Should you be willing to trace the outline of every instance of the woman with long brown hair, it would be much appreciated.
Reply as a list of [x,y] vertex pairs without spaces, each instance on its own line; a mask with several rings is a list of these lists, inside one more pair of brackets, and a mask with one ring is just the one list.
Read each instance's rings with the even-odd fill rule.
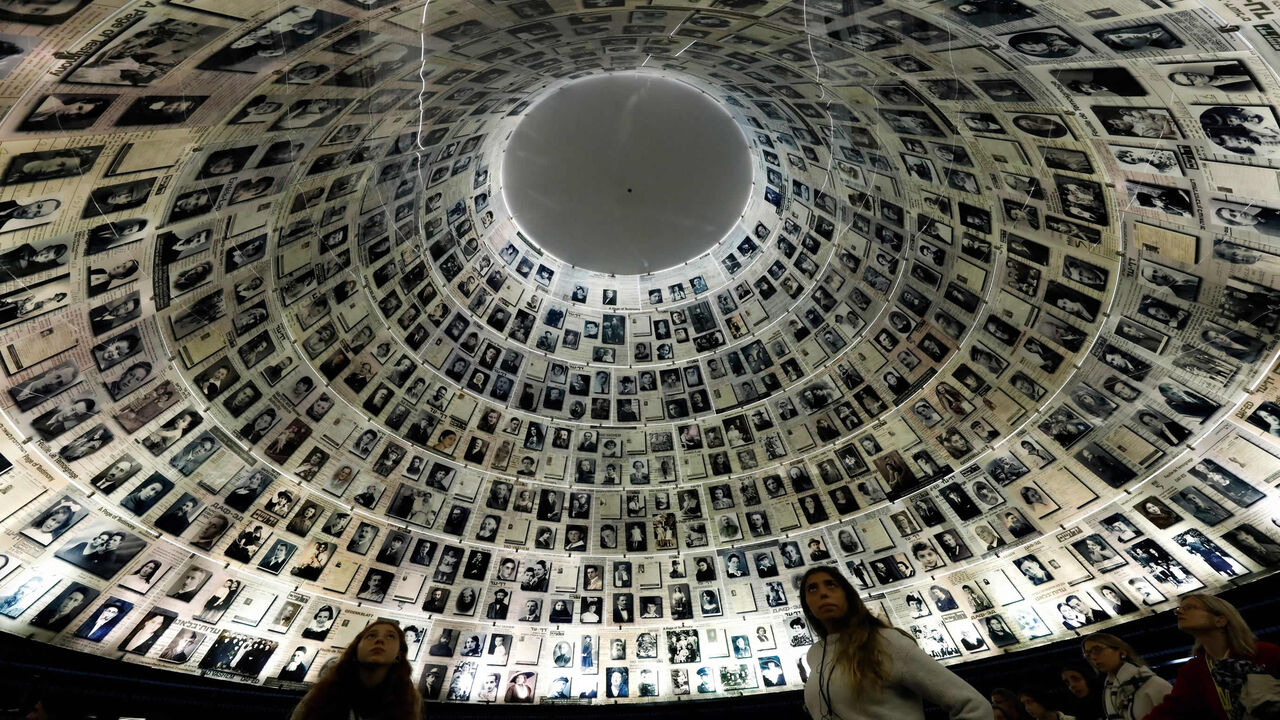
[[421,720],[422,700],[410,677],[412,668],[408,660],[408,646],[402,629],[391,621],[379,620],[364,628],[344,651],[339,660],[313,686],[294,710],[290,720]]
[[952,720],[992,720],[993,712],[985,697],[922,651],[911,637],[874,616],[863,603],[854,589],[835,567],[816,567],[806,572],[801,583],[801,605],[804,616],[822,639],[811,648],[806,659],[813,670],[805,686],[805,708],[814,720],[873,720],[877,719],[920,720],[924,718],[923,699],[945,708]]

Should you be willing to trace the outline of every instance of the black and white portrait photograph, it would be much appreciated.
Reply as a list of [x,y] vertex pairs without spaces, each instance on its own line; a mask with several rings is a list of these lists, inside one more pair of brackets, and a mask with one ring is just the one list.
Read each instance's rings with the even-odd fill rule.
[[1175,186],[1146,183],[1131,180],[1126,182],[1125,186],[1129,202],[1128,210],[1151,210],[1173,217],[1192,218],[1196,216],[1195,206],[1190,191]]
[[[57,196],[48,195],[41,197],[24,197],[20,200],[8,199],[0,201],[0,231],[5,233],[32,228],[55,221],[59,216],[63,208],[63,201]],[[13,313],[4,311],[4,306],[0,304],[0,321],[7,320],[11,323],[14,318]]]
[[1043,29],[1028,31],[1002,36],[1009,48],[1030,59],[1060,59],[1092,54],[1090,50],[1083,45],[1080,40],[1057,27],[1048,27]]
[[2,0],[0,4],[0,19],[15,22],[42,25],[58,25],[69,19],[85,6],[89,4],[89,0],[53,0],[49,2],[34,2],[30,0]]
[[275,640],[263,639],[223,630],[198,662],[202,670],[214,670],[252,678],[258,677],[276,649],[278,644]]
[[1185,175],[1181,162],[1173,150],[1145,148],[1128,145],[1110,145],[1111,155],[1118,162],[1121,169],[1130,172],[1175,177],[1181,177]]
[[156,179],[151,178],[146,180],[131,181],[97,188],[91,193],[82,212],[82,218],[92,218],[138,207],[144,204],[151,195]]
[[116,121],[116,126],[123,127],[148,126],[178,124],[187,120],[200,109],[209,96],[189,95],[179,96],[145,96],[137,99],[128,106]]
[[86,610],[100,592],[79,582],[70,582],[28,621],[30,625],[46,630],[57,632],[67,627],[69,623]]
[[1263,157],[1274,157],[1280,150],[1280,122],[1270,106],[1221,106],[1194,106],[1193,110],[1198,113],[1199,123],[1207,138],[1215,145],[1232,154]]
[[1245,573],[1244,567],[1217,544],[1196,529],[1191,529],[1174,537],[1174,541],[1190,553],[1197,556],[1219,574],[1229,578]]
[[1117,106],[1092,106],[1091,109],[1101,125],[1104,133],[1115,136],[1164,140],[1175,140],[1183,137],[1171,113],[1165,108]]
[[173,638],[159,653],[159,659],[176,664],[182,664],[193,658],[202,645],[208,634],[196,630],[188,629],[182,629]]
[[34,519],[20,531],[22,535],[44,546],[49,545],[68,531],[88,514],[88,509],[84,504],[64,495],[38,513]]
[[34,106],[18,128],[21,132],[60,131],[87,129],[95,123],[106,111],[118,96],[107,94],[52,94],[44,97]]
[[[118,586],[140,594],[145,594],[165,575],[170,568],[169,563],[153,555],[147,557],[136,567],[118,582]],[[185,586],[187,582],[194,583],[198,580],[202,583],[198,576],[184,582]],[[207,580],[208,574],[204,572],[203,577]]]
[[1257,92],[1261,90],[1251,70],[1240,60],[1219,60],[1215,61],[1162,63],[1158,66],[1163,78],[1167,80],[1171,89],[1175,94],[1191,96],[1209,93],[1220,94],[1249,93]]
[[1243,523],[1235,528],[1224,533],[1223,538],[1226,542],[1234,547],[1242,554],[1262,567],[1271,567],[1280,561],[1280,543],[1271,535],[1250,523]]
[[1127,563],[1123,556],[1116,552],[1102,535],[1095,533],[1085,536],[1083,539],[1072,541],[1071,546],[1083,560],[1096,570],[1103,573],[1108,572]]
[[146,542],[136,535],[125,530],[123,526],[109,521],[96,521],[76,527],[76,532],[66,535],[55,556],[102,579],[111,579],[142,550],[146,547]]
[[96,610],[89,614],[74,632],[74,636],[93,642],[101,643],[121,623],[134,607],[133,603],[114,597],[108,597]]
[[1227,469],[1222,464],[1210,459],[1204,459],[1187,470],[1188,474],[1200,482],[1215,494],[1223,497],[1240,508],[1247,508],[1266,496],[1242,478]]
[[142,655],[148,654],[177,618],[177,614],[170,610],[159,608],[154,608],[144,615],[122,640],[118,645],[118,649],[131,653]]
[[250,31],[234,40],[201,62],[200,68],[229,72],[255,73],[287,56],[316,38],[347,22],[348,18],[338,14],[297,5],[286,9]]
[[98,145],[17,154],[10,159],[0,183],[4,185],[12,185],[79,176],[89,172],[94,166],[104,146]]
[[156,15],[143,18],[115,37],[65,77],[65,82],[98,85],[114,85],[130,87],[145,87],[164,77],[170,71],[223,33],[223,28],[183,19]]
[[1075,95],[1098,97],[1142,97],[1148,94],[1146,87],[1128,70],[1120,66],[1109,66],[1077,69],[1051,70],[1050,75]]
[[[1173,592],[1186,592],[1203,587],[1203,583],[1153,539],[1142,539],[1129,546],[1126,551],[1135,561],[1147,571],[1149,577],[1157,586]],[[1143,594],[1144,603],[1148,597]],[[1157,593],[1160,600],[1164,598]],[[1133,579],[1129,582],[1133,586]]]
[[1162,24],[1152,23],[1094,32],[1094,36],[1109,48],[1121,54],[1142,51],[1169,50],[1182,48],[1184,44],[1177,36]]

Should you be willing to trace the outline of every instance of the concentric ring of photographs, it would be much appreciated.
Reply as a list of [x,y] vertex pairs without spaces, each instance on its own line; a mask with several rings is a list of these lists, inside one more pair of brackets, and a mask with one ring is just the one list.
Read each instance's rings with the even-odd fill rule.
[[[688,12],[598,0],[563,9],[538,0],[417,11],[353,0],[322,7],[185,0],[103,13],[78,0],[0,0],[0,74],[15,90],[0,170],[0,360],[13,436],[1,444],[0,483],[13,550],[0,555],[0,616],[34,639],[218,678],[300,684],[320,679],[363,628],[384,617],[400,624],[425,698],[476,702],[653,701],[796,689],[815,630],[794,606],[805,571],[826,566],[875,598],[869,605],[944,664],[1031,647],[1170,607],[1182,593],[1247,582],[1280,563],[1280,536],[1265,509],[1280,469],[1280,398],[1265,379],[1280,331],[1280,268],[1274,84],[1252,22],[1225,34],[1198,9],[1131,7],[1088,10],[1005,0],[913,4],[884,0],[777,7],[741,0]],[[508,205],[503,144],[549,93],[608,70],[617,78],[643,67],[647,82],[683,81],[714,99],[742,129],[753,191],[697,255],[638,276],[551,256]],[[540,187],[559,220],[585,219],[592,198]],[[650,201],[679,187],[679,167],[659,187],[625,186],[616,195]]]

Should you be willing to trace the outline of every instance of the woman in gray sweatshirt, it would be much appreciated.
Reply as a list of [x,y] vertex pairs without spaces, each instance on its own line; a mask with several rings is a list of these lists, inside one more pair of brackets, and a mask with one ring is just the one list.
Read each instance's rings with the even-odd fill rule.
[[870,613],[852,586],[835,567],[814,567],[805,573],[801,585],[801,606],[807,620],[821,638],[806,655],[811,671],[804,692],[806,710],[814,720],[924,720],[923,700],[927,700],[944,708],[952,720],[993,720],[993,712],[987,700],[977,691],[922,651],[908,634],[891,627]]

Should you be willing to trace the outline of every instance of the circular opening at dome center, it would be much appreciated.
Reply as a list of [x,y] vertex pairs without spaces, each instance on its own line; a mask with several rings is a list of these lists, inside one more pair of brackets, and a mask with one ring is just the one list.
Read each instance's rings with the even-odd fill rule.
[[614,274],[642,274],[676,266],[707,251],[727,235],[742,213],[751,192],[751,157],[744,134],[725,109],[710,97],[685,83],[652,75],[631,73],[583,79],[560,87],[532,107],[511,136],[502,162],[502,192],[509,210],[527,238],[560,259],[585,269]]

